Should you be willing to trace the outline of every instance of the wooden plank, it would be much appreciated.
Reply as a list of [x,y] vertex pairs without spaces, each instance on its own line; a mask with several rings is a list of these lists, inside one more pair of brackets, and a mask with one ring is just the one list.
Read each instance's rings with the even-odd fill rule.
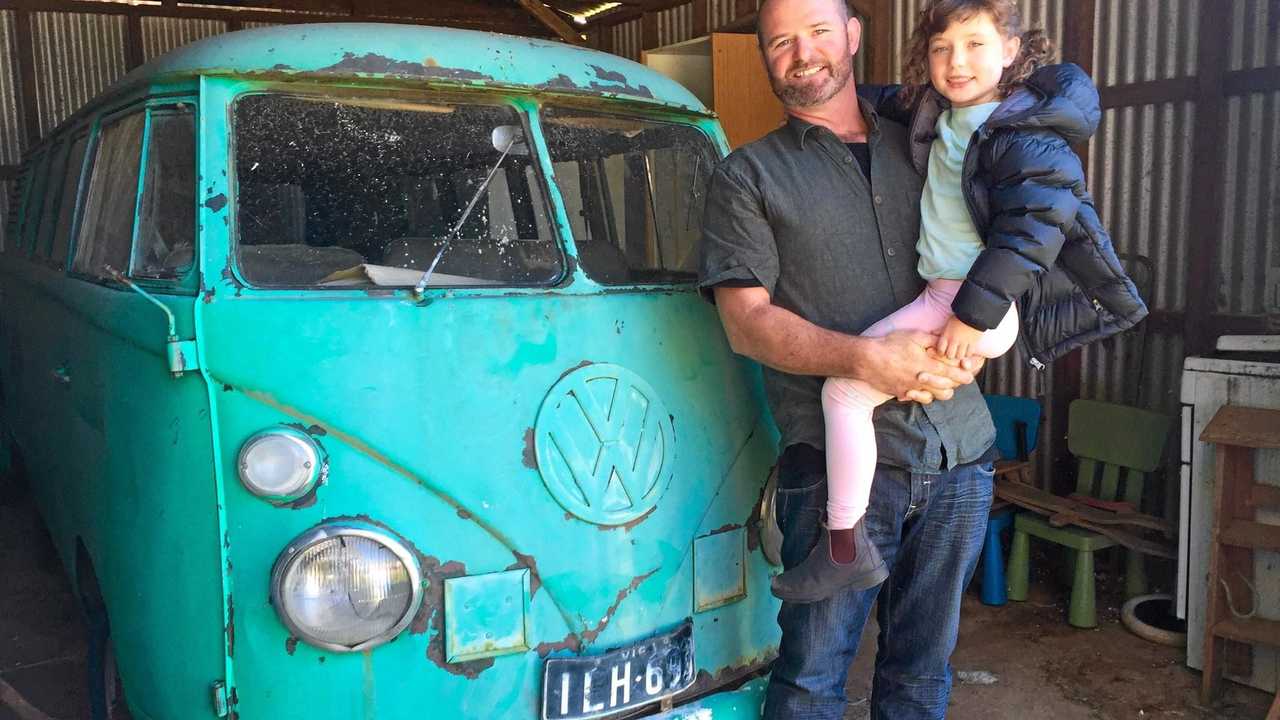
[[557,35],[562,40],[573,45],[582,45],[584,41],[577,32],[571,27],[553,10],[545,5],[539,0],[517,0],[517,3],[539,22]]
[[1187,356],[1202,355],[1212,350],[1214,337],[1221,330],[1207,322],[1208,316],[1217,309],[1218,247],[1216,239],[1220,233],[1226,206],[1223,196],[1226,172],[1226,154],[1222,150],[1227,144],[1226,104],[1222,91],[1230,39],[1229,23],[1222,23],[1222,10],[1219,3],[1201,2],[1199,8],[1199,27],[1207,30],[1199,33],[1196,68],[1197,93],[1196,97],[1193,153],[1190,166],[1196,168],[1197,190],[1191,194],[1188,222],[1182,230],[1191,241],[1185,268],[1185,292],[1186,322],[1184,328],[1184,351]]
[[1181,77],[1169,79],[1139,82],[1099,88],[1100,101],[1103,109],[1175,102],[1182,102],[1195,99],[1199,88],[1195,77]]
[[692,11],[693,15],[692,26],[692,36],[696,38],[701,37],[708,34],[710,30],[709,25],[709,0],[694,0],[692,4]]
[[1280,648],[1280,621],[1255,618],[1233,618],[1218,621],[1213,628],[1213,632],[1218,636],[1244,643],[1265,645]]
[[[273,11],[182,5],[173,6],[151,5],[130,5],[102,2],[78,2],[74,0],[5,0],[6,8],[22,11],[41,11],[124,16],[207,19],[226,21],[258,21],[283,24],[344,21],[434,25],[501,32],[527,36],[544,37],[549,34],[542,25],[533,21],[525,11],[513,5],[509,8],[497,7],[459,0],[434,0],[430,3],[415,4],[405,12],[389,12],[370,15],[352,15],[348,13]],[[261,7],[260,3],[254,2],[252,6]]]
[[131,70],[143,64],[144,60],[144,51],[142,43],[142,19],[140,15],[132,14],[126,17],[125,51],[127,68]]
[[659,46],[658,17],[657,13],[645,13],[642,18],[641,25],[641,49],[646,50],[655,48]]
[[714,108],[720,120],[732,149],[759,138],[778,127],[786,118],[780,101],[773,94],[767,73],[762,64],[755,35],[716,33],[712,35],[712,60]]
[[1249,498],[1249,505],[1254,509],[1266,509],[1274,511],[1280,511],[1280,487],[1268,485],[1253,484],[1250,489]]
[[1224,78],[1223,87],[1224,94],[1228,96],[1246,95],[1256,93],[1263,93],[1280,91],[1280,73],[1273,67],[1266,67],[1228,73]]
[[868,68],[869,81],[873,83],[888,83],[900,80],[891,76],[893,45],[893,0],[871,0],[871,14],[866,16],[863,28],[862,48],[858,52],[871,52],[870,62]]
[[1219,542],[1233,547],[1280,551],[1280,526],[1266,524],[1252,521],[1236,519],[1231,521],[1222,528],[1219,534]]
[[[1098,508],[1060,496],[1026,484],[1001,479],[994,485],[998,496],[1026,508],[1045,514],[1072,514],[1095,526],[1127,526],[1135,530],[1151,530],[1159,532],[1167,537],[1173,537],[1176,533],[1174,526],[1167,520],[1139,512],[1119,512]],[[1160,554],[1166,554],[1169,550],[1163,549]]]
[[[1254,408],[1228,404],[1221,407],[1208,424],[1200,436],[1200,441],[1222,445],[1252,448],[1280,448],[1280,409]],[[1252,476],[1246,482],[1252,483]]]

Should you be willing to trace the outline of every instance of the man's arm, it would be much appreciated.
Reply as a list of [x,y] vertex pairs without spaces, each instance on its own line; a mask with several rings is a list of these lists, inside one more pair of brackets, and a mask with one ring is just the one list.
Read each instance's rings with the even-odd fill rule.
[[964,367],[953,367],[935,358],[930,351],[936,337],[926,332],[896,332],[882,338],[864,338],[824,329],[772,303],[768,291],[762,287],[718,287],[714,289],[716,304],[732,350],[783,372],[800,375],[849,377],[859,379],[888,394],[926,404],[935,399],[948,400],[957,386],[972,382],[980,363],[966,362]]

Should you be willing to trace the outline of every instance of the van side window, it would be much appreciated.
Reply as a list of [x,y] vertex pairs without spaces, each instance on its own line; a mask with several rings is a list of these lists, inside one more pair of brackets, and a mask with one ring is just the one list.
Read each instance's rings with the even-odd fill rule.
[[551,108],[543,111],[542,125],[582,266],[589,276],[603,284],[688,282],[696,279],[696,251],[706,187],[717,156],[708,138],[695,127],[637,119],[608,116],[564,108]]
[[19,244],[28,252],[32,249],[40,217],[40,210],[45,197],[48,151],[42,151],[33,157],[27,176],[29,182],[25,190],[25,194],[18,233]]
[[53,235],[57,217],[57,210],[67,158],[69,144],[64,140],[49,152],[50,164],[44,190],[39,223],[33,248],[33,255],[47,260],[50,256],[49,239]]
[[132,276],[156,279],[174,279],[192,265],[195,233],[196,153],[194,114],[184,107],[151,110],[143,190],[139,205],[139,225],[132,263]]
[[233,106],[237,265],[245,281],[262,286],[416,285],[431,267],[430,286],[520,286],[553,283],[562,276],[562,255],[546,216],[544,195],[519,115],[511,107],[444,103],[418,104],[369,99],[339,99],[260,94],[241,97]]
[[110,277],[107,267],[124,272],[129,259],[136,209],[137,189],[145,114],[138,111],[103,125],[97,146],[82,220],[80,224],[71,268],[76,273],[103,278]]
[[60,196],[57,220],[52,240],[51,255],[52,264],[60,268],[65,267],[70,245],[72,224],[78,200],[84,157],[89,134],[82,132],[72,142],[66,165],[66,171],[62,178],[63,185]]

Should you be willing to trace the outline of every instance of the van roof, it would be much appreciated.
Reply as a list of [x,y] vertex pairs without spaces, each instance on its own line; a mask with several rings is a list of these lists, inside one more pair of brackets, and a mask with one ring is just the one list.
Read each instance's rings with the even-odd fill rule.
[[468,30],[397,24],[361,23],[288,25],[244,30],[209,37],[181,47],[131,71],[120,84],[145,83],[164,76],[210,74],[254,75],[258,74],[385,78],[518,87],[559,92],[624,97],[708,112],[698,98],[674,81],[638,63],[611,54],[544,40]]

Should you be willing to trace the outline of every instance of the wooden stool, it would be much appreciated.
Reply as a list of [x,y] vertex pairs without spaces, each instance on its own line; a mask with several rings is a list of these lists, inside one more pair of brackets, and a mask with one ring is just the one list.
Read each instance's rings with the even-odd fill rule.
[[[1217,445],[1214,520],[1210,551],[1210,567],[1205,634],[1201,703],[1209,706],[1219,691],[1229,641],[1280,647],[1280,621],[1240,616],[1240,609],[1231,605],[1252,594],[1249,586],[1253,573],[1253,553],[1255,549],[1280,551],[1280,525],[1261,524],[1254,519],[1258,507],[1280,509],[1280,487],[1254,484],[1254,450],[1261,448],[1280,448],[1280,411],[1224,405],[1205,428],[1200,439]],[[1280,720],[1280,697],[1279,693],[1267,716],[1268,720]]]

